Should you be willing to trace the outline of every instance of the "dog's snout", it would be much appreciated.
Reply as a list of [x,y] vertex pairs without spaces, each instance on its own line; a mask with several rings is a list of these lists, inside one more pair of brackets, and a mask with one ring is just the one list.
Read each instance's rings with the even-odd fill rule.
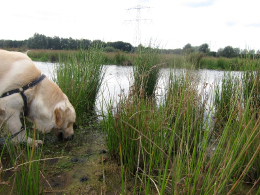
[[72,140],[74,138],[74,134],[71,135],[67,137],[64,137],[64,134],[61,132],[59,132],[57,137],[58,137],[59,142],[60,141],[65,140],[65,141]]
[[74,134],[71,135],[64,139],[67,141],[68,140],[72,140],[74,138]]
[[63,133],[61,132],[59,132],[57,137],[59,141],[63,140]]

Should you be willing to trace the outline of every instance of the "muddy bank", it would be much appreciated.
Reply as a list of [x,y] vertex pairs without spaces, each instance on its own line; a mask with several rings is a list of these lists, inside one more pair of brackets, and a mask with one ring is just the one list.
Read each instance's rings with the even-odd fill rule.
[[[48,174],[47,179],[44,183],[45,192],[49,192],[54,191],[58,194],[105,194],[115,194],[121,192],[121,181],[119,171],[120,173],[119,167],[116,162],[109,158],[106,146],[106,137],[100,130],[81,129],[76,137],[74,143],[70,143],[68,142],[66,147],[62,148],[59,145],[58,149],[64,149],[65,153],[64,154],[65,158],[59,159],[54,159],[45,164],[45,172]],[[82,140],[78,143],[77,137]]]
[[[46,135],[41,137],[44,141],[44,145],[42,147],[42,158],[51,158],[50,160],[44,161],[41,164],[40,186],[42,187],[44,194],[55,194],[59,195],[70,194],[112,194],[120,194],[122,185],[121,180],[121,173],[120,166],[116,160],[110,158],[106,145],[106,137],[99,125],[95,124],[96,125],[91,125],[87,128],[75,129],[75,137],[72,141],[64,142],[59,142],[52,133]],[[14,172],[10,171],[5,173],[3,180],[5,181],[10,180],[10,186],[11,187],[5,187],[1,193],[16,194],[14,185],[13,184],[13,179],[10,179]],[[131,193],[131,187],[128,187],[128,193]]]

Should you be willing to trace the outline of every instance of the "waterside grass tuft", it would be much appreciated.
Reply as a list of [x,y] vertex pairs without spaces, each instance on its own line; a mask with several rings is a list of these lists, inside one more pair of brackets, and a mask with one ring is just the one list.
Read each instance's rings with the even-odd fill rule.
[[85,118],[94,113],[95,103],[97,96],[99,90],[102,83],[105,72],[104,67],[104,56],[101,47],[94,47],[87,50],[79,50],[76,52],[69,55],[64,56],[60,56],[59,64],[56,67],[56,71],[57,73],[54,79],[59,86],[62,90],[68,97],[70,101],[76,110],[77,120],[77,125],[84,124]]
[[135,59],[134,57],[133,73],[134,81],[134,88],[133,92],[140,97],[143,97],[150,98],[156,94],[154,94],[159,78],[159,72],[161,64],[158,63],[160,62],[159,55],[159,51],[155,49],[150,48],[152,47],[144,48],[140,47],[137,52],[137,55]]
[[[172,72],[169,78],[167,91],[159,103],[155,105],[154,100],[134,95],[136,93],[130,91],[129,95],[121,94],[119,102],[115,108],[111,105],[107,106],[108,112],[103,121],[108,137],[108,145],[111,156],[117,158],[122,170],[122,192],[126,191],[123,184],[132,179],[136,182],[132,193],[151,194],[229,194],[238,193],[245,183],[250,184],[247,193],[255,193],[259,187],[260,169],[260,148],[259,117],[255,117],[258,112],[255,106],[257,87],[256,83],[258,77],[245,72],[241,79],[231,73],[223,76],[222,85],[217,84],[216,93],[214,99],[207,99],[211,96],[206,92],[207,82],[200,86],[198,75],[193,71],[184,70],[182,74]],[[191,67],[196,67],[196,62],[192,63],[185,58],[183,63]],[[251,78],[251,85],[248,79]],[[140,77],[144,74],[140,72]]]
[[[31,195],[43,193],[43,186],[41,186],[40,181],[42,166],[40,166],[40,162],[42,157],[42,148],[38,147],[32,146],[25,144],[15,144],[8,138],[2,147],[0,158],[0,163],[1,167],[0,174],[1,184],[0,189],[0,193],[11,184],[12,189],[11,194]],[[34,129],[29,136],[32,136],[34,140],[39,139],[39,133]],[[5,176],[8,172],[8,181],[4,181]]]

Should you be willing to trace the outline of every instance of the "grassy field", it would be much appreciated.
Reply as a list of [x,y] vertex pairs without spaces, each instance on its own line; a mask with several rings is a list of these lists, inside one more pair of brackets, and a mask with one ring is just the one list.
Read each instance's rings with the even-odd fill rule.
[[[59,62],[59,60],[67,56],[69,56],[77,53],[77,51],[71,50],[70,51],[64,50],[29,50],[28,52],[28,56],[35,61],[50,62]],[[103,57],[102,62],[105,64],[125,65],[132,65],[134,56],[137,56],[134,54],[127,54],[123,52],[103,52],[103,50],[102,49]]]
[[[155,49],[155,50],[158,54],[158,58],[160,62],[165,64],[165,66],[175,68],[188,68],[205,69],[228,70],[242,71],[247,70],[258,70],[260,66],[260,59],[242,58],[230,58],[218,57],[220,58],[212,57],[208,57],[201,53],[194,53],[187,55],[165,54],[161,54],[160,51]],[[119,51],[117,52],[103,52],[104,58],[103,63],[107,65],[134,65],[136,60],[138,57],[138,53],[127,53]],[[27,53],[29,57],[36,61],[51,62],[59,62],[59,57],[71,55],[72,53],[76,53],[78,51],[56,50],[31,50]]]
[[[60,160],[59,171],[73,169],[72,159],[76,158],[72,155],[80,151],[80,155],[86,155],[88,139],[87,132],[97,128],[101,130],[96,135],[103,132],[108,154],[105,158],[114,163],[112,177],[117,179],[116,188],[111,186],[111,180],[105,178],[111,170],[102,156],[100,161],[92,164],[101,165],[101,183],[91,185],[98,185],[96,192],[104,194],[113,188],[111,193],[126,194],[246,194],[260,194],[260,152],[259,101],[260,77],[258,69],[258,60],[246,59],[219,59],[205,57],[199,53],[186,56],[161,55],[157,50],[139,50],[136,54],[112,53],[108,54],[97,48],[92,48],[86,51],[80,50],[76,52],[61,51],[65,53],[59,55],[59,64],[56,69],[57,73],[57,83],[69,98],[77,113],[77,122],[78,127],[75,131],[75,141],[60,144],[56,157],[62,158],[67,157],[70,161]],[[40,185],[44,175],[54,171],[52,175],[55,179],[57,167],[44,172],[41,171],[48,153],[52,148],[48,143],[57,143],[48,138],[45,146],[38,148],[31,148],[23,145],[11,148],[9,143],[2,149],[1,158],[2,163],[7,158],[9,163],[7,167],[2,166],[2,174],[10,167],[16,168],[13,177],[17,178],[12,185],[18,194],[22,194],[27,191],[31,194],[48,192]],[[109,59],[113,61],[115,57],[119,60],[133,64],[134,80],[128,94],[120,94],[120,100],[115,108],[111,102],[106,103],[107,114],[103,114],[101,121],[95,120],[94,106],[97,93],[102,82],[104,71],[103,66]],[[206,91],[207,83],[203,83],[203,88],[198,87],[201,80],[194,70],[200,68],[217,67],[223,64],[224,69],[233,70],[228,64],[238,64],[240,70],[244,70],[240,78],[231,71],[227,72],[219,83],[212,87],[214,98],[210,99],[210,93]],[[168,81],[167,89],[159,104],[157,104],[155,91],[159,77],[158,72],[166,64],[171,67],[186,68],[182,74],[178,74],[172,69]],[[31,136],[41,136],[33,128],[30,132]],[[73,191],[63,192],[61,187],[57,193],[69,194]],[[51,151],[51,158],[55,158],[55,152]],[[72,153],[68,146],[76,149]],[[206,61],[211,61],[212,65],[207,65]],[[91,137],[95,141],[98,137]],[[0,182],[6,182],[3,178]],[[215,62],[220,64],[215,66]]]

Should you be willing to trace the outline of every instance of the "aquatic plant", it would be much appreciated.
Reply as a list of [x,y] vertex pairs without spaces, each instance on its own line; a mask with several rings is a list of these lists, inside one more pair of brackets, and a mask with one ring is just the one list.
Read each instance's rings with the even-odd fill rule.
[[[42,156],[42,148],[34,146],[34,144],[31,146],[27,144],[15,144],[7,137],[1,152],[0,159],[0,165],[1,167],[0,172],[1,184],[4,184],[0,188],[0,194],[2,190],[3,191],[6,186],[12,184],[12,188],[11,193],[25,195],[29,195],[40,194],[44,191],[40,183],[40,178],[41,168],[40,163]],[[39,134],[34,127],[34,130],[29,132],[32,134],[33,140],[39,139]],[[1,180],[7,171],[11,172],[13,174],[8,177],[8,181]],[[3,159],[7,158],[10,160],[9,164],[3,163]]]
[[243,100],[243,92],[241,83],[238,78],[231,74],[224,75],[221,86],[217,87],[215,98],[209,103],[204,90],[206,85],[198,92],[198,76],[186,70],[183,74],[171,74],[169,79],[167,92],[158,106],[152,100],[136,96],[132,92],[128,95],[122,94],[118,105],[114,108],[108,104],[108,114],[104,116],[103,123],[108,136],[108,143],[110,154],[120,162],[122,171],[122,191],[125,191],[123,183],[135,178],[133,193],[153,194],[230,194],[239,190],[243,185],[243,181],[251,184],[247,192],[256,192],[260,176],[259,153],[260,146],[259,119],[253,118],[251,107],[255,85],[254,83]]
[[144,48],[140,47],[137,51],[137,55],[134,59],[133,71],[134,81],[134,93],[141,97],[145,97],[150,98],[155,95],[156,94],[154,94],[159,77],[159,70],[160,66],[159,61],[159,56],[158,49],[150,48],[152,47]]
[[65,56],[60,56],[59,64],[57,64],[56,69],[56,77],[54,77],[54,80],[62,90],[68,97],[75,109],[77,117],[77,124],[83,124],[87,115],[94,113],[95,102],[97,97],[97,95],[103,80],[105,72],[104,67],[104,56],[102,51],[102,47],[93,47],[86,50],[79,50],[75,53]]

